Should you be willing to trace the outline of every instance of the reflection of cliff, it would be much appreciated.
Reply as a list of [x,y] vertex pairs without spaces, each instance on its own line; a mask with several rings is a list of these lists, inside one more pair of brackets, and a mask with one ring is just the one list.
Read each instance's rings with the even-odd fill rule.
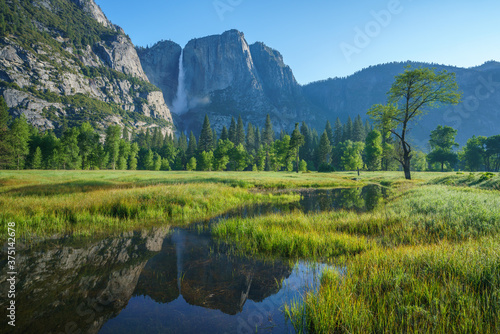
[[[16,261],[18,276],[16,300],[17,307],[15,332],[30,333],[58,333],[62,332],[83,333],[97,333],[105,322],[119,313],[127,304],[135,288],[140,274],[148,259],[161,249],[162,243],[168,229],[157,229],[147,233],[127,233],[117,237],[98,241],[79,243],[73,240],[63,240],[49,241],[30,249],[19,249]],[[5,263],[1,265],[0,285],[2,293],[7,292]],[[1,296],[0,307],[4,309],[7,298]],[[6,326],[4,320],[0,326]],[[6,332],[1,327],[0,332]]]
[[288,265],[279,262],[267,263],[247,258],[234,257],[223,254],[211,252],[216,246],[212,242],[210,237],[183,230],[177,230],[171,237],[166,239],[161,252],[149,261],[142,272],[134,295],[148,295],[157,302],[167,303],[176,299],[181,294],[185,301],[189,304],[218,310],[231,315],[241,312],[245,303],[249,299],[258,302],[279,291],[280,287],[277,283],[291,274],[292,270]]

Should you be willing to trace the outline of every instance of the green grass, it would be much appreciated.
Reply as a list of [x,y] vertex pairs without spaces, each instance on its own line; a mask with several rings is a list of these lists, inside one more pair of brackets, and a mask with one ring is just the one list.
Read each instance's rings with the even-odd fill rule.
[[349,333],[500,333],[500,199],[498,174],[413,173],[413,181],[405,181],[399,172],[363,172],[359,178],[355,172],[327,173],[187,172],[91,171],[0,171],[0,219],[2,223],[2,235],[6,235],[6,222],[14,220],[21,235],[75,233],[85,235],[155,225],[186,224],[218,215],[240,206],[256,203],[296,201],[298,197],[285,192],[278,196],[255,190],[331,187],[357,187],[376,183],[390,189],[390,196],[386,203],[379,203],[372,211],[359,213],[345,210],[317,213],[286,212],[245,219],[232,218],[219,223],[212,230],[214,237],[231,245],[234,250],[247,254],[333,261],[345,266],[344,274],[329,270],[323,275],[320,290],[305,295],[303,301],[288,306],[285,311],[298,332]]
[[135,228],[161,224],[171,224],[180,225],[211,218],[238,207],[255,203],[292,201],[298,199],[297,195],[283,194],[277,195],[260,193],[222,183],[204,181],[195,173],[179,182],[168,173],[145,173],[141,179],[141,172],[126,172],[32,172],[0,172],[0,205],[2,209],[0,216],[2,236],[6,236],[7,222],[16,222],[17,237],[38,236],[46,236],[54,234],[73,234],[88,235],[128,230]]
[[443,243],[435,245],[397,248],[392,249],[376,248],[353,258],[348,263],[346,276],[342,276],[333,271],[327,272],[323,275],[319,293],[309,293],[305,296],[304,303],[294,303],[285,310],[298,332],[337,333],[498,333],[500,326],[500,241],[496,238],[484,237],[477,240],[473,240],[458,244]]
[[414,182],[403,182],[397,179],[379,180],[393,187],[392,195],[386,204],[377,206],[373,211],[362,213],[342,211],[306,214],[298,213],[276,214],[248,219],[229,219],[218,224],[212,232],[216,238],[233,244],[238,251],[246,253],[331,260],[345,266],[347,272],[344,277],[333,271],[324,273],[320,290],[306,295],[303,302],[297,302],[286,308],[285,312],[298,332],[328,333],[497,333],[500,329],[500,194],[495,190],[483,190],[484,186],[471,188],[441,185],[442,174],[438,180],[421,179]]

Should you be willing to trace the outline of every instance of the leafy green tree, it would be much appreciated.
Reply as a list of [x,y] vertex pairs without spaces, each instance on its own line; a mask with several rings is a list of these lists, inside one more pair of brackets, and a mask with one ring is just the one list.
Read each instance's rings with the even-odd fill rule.
[[290,150],[295,157],[296,161],[296,168],[297,174],[299,171],[299,150],[301,146],[305,143],[304,137],[300,132],[298,122],[297,124],[296,122],[294,131],[292,133],[290,141]]
[[31,167],[33,169],[40,169],[42,166],[42,154],[41,150],[39,146],[37,146],[32,160]]
[[427,169],[427,156],[424,152],[420,151],[416,151],[411,161],[411,170],[414,171],[419,171],[419,172],[428,170]]
[[291,139],[289,135],[284,135],[282,139],[276,140],[273,146],[273,152],[272,150],[273,158],[273,170],[278,171],[283,167],[288,167],[289,162],[293,160],[293,156],[290,149],[290,141]]
[[170,163],[168,159],[167,158],[163,158],[161,162],[161,166],[160,170],[163,171],[170,171],[171,169]]
[[29,152],[29,126],[23,114],[21,117],[15,119],[12,123],[10,130],[11,150],[15,159],[15,163],[18,170],[23,169],[24,167],[26,157]]
[[[105,145],[104,143],[105,150],[108,155],[109,159],[109,163],[111,164],[111,167],[114,171],[116,168],[116,164],[118,160],[119,154],[120,138],[122,131],[121,127],[118,125],[110,125],[106,130]],[[158,128],[155,128],[155,132],[156,130]],[[154,133],[157,134],[157,132]]]
[[8,111],[8,107],[3,97],[4,96],[0,96],[0,168],[5,168],[11,165],[13,159],[12,144],[10,136],[9,128],[8,126],[11,120],[11,117]]
[[219,171],[223,171],[227,169],[227,166],[230,160],[230,153],[233,148],[234,148],[234,144],[228,139],[224,139],[226,140],[219,140],[217,147],[217,148],[214,152],[214,157],[213,166],[214,170]]
[[144,169],[149,170],[154,170],[155,166],[154,161],[155,156],[152,150],[150,148],[145,155],[144,158],[143,163]]
[[430,139],[429,143],[432,151],[428,154],[427,158],[430,163],[437,163],[441,164],[441,172],[443,172],[445,163],[453,165],[457,162],[457,154],[453,150],[454,147],[458,147],[458,144],[454,141],[458,130],[451,128],[453,127],[439,125],[435,130],[431,131]]
[[82,159],[82,169],[90,169],[90,157],[95,146],[98,141],[98,136],[95,132],[92,126],[87,121],[80,126],[78,138],[78,144],[80,152],[80,155]]
[[129,160],[131,152],[131,145],[129,141],[125,139],[121,139],[119,145],[118,165],[118,169],[121,170],[126,170],[127,168],[127,163]]
[[138,144],[134,142],[134,143],[131,144],[129,158],[128,157],[128,162],[129,170],[136,170],[137,168],[138,162],[137,155],[138,157],[139,148]]
[[153,164],[152,170],[159,171],[161,169],[162,163],[162,158],[158,153],[154,153]]
[[472,138],[468,139],[467,143],[459,153],[459,157],[465,166],[465,169],[471,171],[478,171],[484,163],[485,150],[484,149],[484,144],[486,141],[486,137],[482,136],[477,137],[473,136]]
[[424,109],[430,109],[437,106],[445,104],[457,104],[461,98],[456,81],[454,73],[449,73],[445,70],[437,73],[432,69],[426,68],[411,69],[409,66],[404,73],[397,75],[388,94],[388,105],[375,105],[367,112],[381,129],[388,129],[392,134],[398,138],[402,154],[397,158],[403,168],[406,179],[411,179],[410,164],[412,156],[412,149],[408,142],[408,131],[414,121],[420,116],[424,114]]
[[63,134],[60,140],[59,151],[59,160],[63,169],[79,169],[81,166],[80,147],[79,149],[78,142],[79,132],[78,128],[68,128]]
[[383,151],[382,140],[382,136],[380,132],[376,130],[374,130],[367,134],[366,141],[365,151],[366,163],[368,170],[372,171],[376,171],[381,169],[381,164]]
[[363,168],[363,162],[362,155],[364,148],[364,142],[353,142],[349,140],[344,143],[343,154],[341,158],[342,165],[344,170],[354,170]]
[[484,160],[487,161],[487,171],[493,171],[498,172],[500,169],[500,135],[496,135],[487,138],[485,142],[485,156]]
[[307,162],[305,160],[301,160],[299,166],[299,170],[302,172],[307,172]]
[[231,149],[230,154],[230,160],[233,167],[233,170],[239,171],[243,171],[248,165],[247,157],[247,153],[242,143],[237,146],[235,146]]
[[202,128],[201,133],[199,138],[198,149],[200,153],[204,151],[208,152],[212,150],[214,145],[213,137],[213,133],[210,124],[210,122],[207,114],[205,117]]
[[186,170],[188,171],[192,171],[196,170],[197,166],[197,162],[195,157],[191,157],[188,162],[186,166]]
[[213,162],[214,154],[213,156],[213,151],[202,151],[199,156],[198,165],[198,170],[203,171],[212,171]]

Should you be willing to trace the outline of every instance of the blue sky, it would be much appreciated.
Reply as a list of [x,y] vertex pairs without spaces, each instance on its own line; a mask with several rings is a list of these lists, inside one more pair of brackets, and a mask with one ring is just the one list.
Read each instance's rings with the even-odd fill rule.
[[141,46],[151,45],[160,40],[171,40],[183,46],[191,39],[221,33],[230,29],[237,29],[244,32],[248,44],[260,41],[282,53],[286,64],[291,67],[299,83],[303,84],[332,77],[346,76],[371,65],[395,61],[413,60],[465,67],[480,65],[488,60],[500,60],[500,0],[465,1],[461,0],[360,0],[356,1],[340,0],[185,0],[150,0],[144,1],[120,0],[95,0],[110,20],[123,28],[135,44]]

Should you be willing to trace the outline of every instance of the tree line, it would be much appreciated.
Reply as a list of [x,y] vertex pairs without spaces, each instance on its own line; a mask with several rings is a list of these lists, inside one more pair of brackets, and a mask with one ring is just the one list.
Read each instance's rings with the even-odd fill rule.
[[[162,133],[158,127],[144,130],[137,133],[116,125],[110,125],[102,136],[88,122],[76,127],[66,128],[58,138],[51,129],[42,133],[29,124],[23,116],[12,120],[4,100],[0,96],[0,167],[11,169],[71,169],[158,170],[241,171],[245,170],[262,171],[319,171],[323,172],[361,169],[373,171],[382,170],[398,170],[398,147],[390,133],[374,129],[367,120],[364,124],[359,114],[353,122],[350,117],[344,125],[338,118],[332,126],[328,120],[321,135],[304,122],[295,125],[295,129],[290,133],[283,131],[275,133],[269,114],[262,129],[249,123],[245,126],[240,115],[236,121],[233,117],[228,129],[225,125],[218,135],[206,115],[198,137],[192,131],[188,136],[183,133],[176,137]],[[489,137],[472,137],[459,152],[454,152],[458,145],[455,141],[456,130],[446,126],[439,126],[431,134],[429,143],[432,151],[427,155],[420,151],[414,153],[411,166],[412,170],[450,170],[454,168],[473,171],[481,170],[496,171],[500,170],[500,135]]]

